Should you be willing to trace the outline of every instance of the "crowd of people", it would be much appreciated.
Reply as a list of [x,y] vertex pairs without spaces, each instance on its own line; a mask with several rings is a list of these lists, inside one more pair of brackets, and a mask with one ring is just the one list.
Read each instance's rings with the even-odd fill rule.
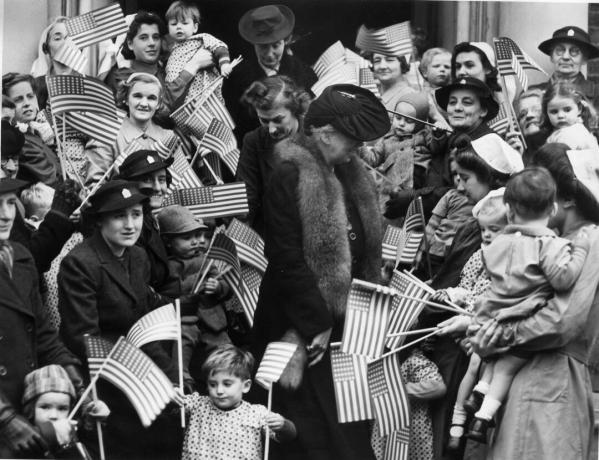
[[[599,295],[599,153],[597,116],[599,85],[585,78],[580,68],[599,53],[583,29],[566,25],[536,47],[549,57],[554,70],[546,83],[510,92],[498,70],[493,46],[482,42],[460,42],[451,50],[435,47],[399,54],[395,34],[361,27],[353,47],[368,62],[377,90],[341,82],[316,91],[317,73],[290,49],[296,16],[283,4],[249,9],[239,21],[239,33],[255,50],[238,65],[221,38],[201,32],[201,13],[194,4],[176,0],[163,17],[142,10],[132,17],[117,57],[92,76],[112,90],[116,105],[125,112],[117,135],[109,144],[79,132],[59,136],[45,77],[82,74],[64,63],[60,50],[68,41],[68,17],[54,19],[40,37],[40,55],[29,74],[3,74],[0,191],[0,458],[217,459],[260,459],[268,437],[271,459],[392,459],[389,444],[373,421],[338,422],[330,344],[342,340],[352,279],[388,286],[396,264],[382,259],[383,236],[388,226],[400,227],[415,200],[422,204],[424,240],[410,271],[434,291],[397,356],[410,409],[408,459],[588,459],[597,457],[593,392],[599,392]],[[178,388],[187,422],[182,429],[178,405],[169,406],[146,428],[125,393],[101,378],[88,393],[87,336],[99,336],[113,344],[146,314],[177,299],[180,304],[182,354],[168,341],[149,342],[140,348]],[[172,145],[179,145],[186,165],[204,186],[244,182],[249,212],[236,217],[262,237],[267,266],[261,278],[252,324],[242,310],[223,266],[206,260],[213,237],[231,224],[231,217],[200,217],[185,206],[168,203],[175,174]],[[231,116],[240,153],[236,170],[220,169],[170,115],[201,96],[209,89]],[[297,346],[269,397],[252,379],[268,344],[277,340]],[[71,411],[80,398],[84,402],[74,418]],[[421,332],[435,330],[425,341]]]

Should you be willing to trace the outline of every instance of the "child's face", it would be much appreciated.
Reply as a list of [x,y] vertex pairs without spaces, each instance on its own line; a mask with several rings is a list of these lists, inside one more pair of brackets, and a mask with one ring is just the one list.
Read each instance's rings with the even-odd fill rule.
[[482,241],[483,245],[488,245],[502,232],[506,225],[506,219],[505,215],[496,216],[495,214],[490,216],[479,216],[478,221],[481,231]]
[[241,403],[244,394],[249,391],[251,384],[251,380],[244,380],[226,371],[217,371],[208,376],[207,383],[208,393],[211,400],[216,407],[222,410],[230,410],[238,407]]
[[186,16],[183,18],[174,18],[169,20],[168,24],[169,34],[174,40],[178,42],[183,41],[197,33],[198,29],[198,25],[190,16]]
[[176,257],[186,259],[197,256],[202,249],[204,253],[207,247],[207,241],[204,235],[204,232],[200,230],[195,230],[190,232],[189,232],[173,237],[170,244],[171,253]]
[[[399,136],[413,133],[415,129],[416,123],[415,121],[405,117],[398,115],[394,115],[392,126],[395,134]],[[399,102],[394,110],[399,113],[404,114],[410,117],[416,117],[416,111],[414,107],[410,104],[403,102]]]
[[39,396],[35,404],[34,413],[34,422],[36,425],[43,422],[51,422],[59,420],[66,419],[68,416],[70,408],[71,398],[68,394],[55,392],[48,392]]
[[450,163],[450,174],[453,180],[454,186],[457,189],[459,185],[460,181],[460,177],[458,172],[457,169],[457,164],[455,160],[451,160]]
[[574,125],[579,122],[580,110],[577,104],[573,99],[559,96],[556,96],[551,99],[547,105],[547,116],[552,126],[556,129]]
[[433,57],[427,69],[425,78],[432,86],[446,86],[449,82],[451,71],[451,54],[445,53],[438,54]]

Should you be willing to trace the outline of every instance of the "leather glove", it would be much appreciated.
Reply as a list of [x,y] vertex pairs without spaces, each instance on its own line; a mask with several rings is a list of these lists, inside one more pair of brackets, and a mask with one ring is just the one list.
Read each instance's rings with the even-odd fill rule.
[[79,195],[80,187],[76,182],[70,179],[68,179],[58,185],[55,192],[51,208],[55,212],[60,214],[68,218],[72,213],[81,203],[81,199]]
[[8,446],[15,455],[26,455],[33,458],[43,456],[44,453],[48,451],[48,447],[38,431],[23,417],[17,414],[13,410],[11,414],[3,414],[2,417],[5,420],[0,421],[0,437]]
[[411,202],[415,196],[415,191],[411,189],[407,190],[402,190],[394,192],[390,195],[390,199],[385,203],[385,209],[384,216],[389,219],[394,219],[405,215],[408,207]]

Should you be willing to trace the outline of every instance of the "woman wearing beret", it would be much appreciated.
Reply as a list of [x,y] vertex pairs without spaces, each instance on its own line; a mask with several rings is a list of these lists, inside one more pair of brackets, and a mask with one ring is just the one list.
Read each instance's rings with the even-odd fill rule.
[[329,342],[340,340],[344,321],[346,301],[352,277],[377,283],[380,277],[381,259],[381,229],[374,183],[358,158],[357,150],[363,142],[379,138],[390,129],[390,121],[385,108],[370,91],[351,85],[334,85],[327,88],[310,106],[304,120],[305,133],[277,144],[275,152],[279,159],[264,197],[265,232],[265,251],[269,264],[262,283],[254,323],[254,351],[260,357],[268,342],[279,340],[297,342],[299,347],[274,391],[276,409],[294,422],[298,432],[298,439],[282,453],[281,458],[306,459],[373,459],[373,454],[369,442],[368,424],[362,422],[341,424],[337,420],[330,361]]
[[229,78],[225,80],[223,87],[223,95],[227,107],[236,124],[235,134],[240,143],[245,134],[259,126],[258,120],[240,101],[244,93],[251,83],[267,76],[284,75],[294,80],[298,87],[309,92],[311,87],[316,83],[317,77],[313,70],[290,52],[288,47],[295,23],[295,17],[293,13],[286,5],[267,5],[247,11],[239,21],[239,32],[242,38],[251,44],[254,49],[254,54],[250,56],[234,69]]
[[304,115],[307,110],[310,99],[309,94],[296,86],[295,82],[286,76],[271,76],[251,84],[244,94],[243,101],[253,108],[262,126],[246,134],[243,141],[239,162],[236,173],[237,179],[244,182],[247,188],[249,211],[246,222],[260,234],[264,236],[263,198],[271,175],[276,163],[274,148],[277,143],[298,133],[302,129]]
[[[121,335],[126,335],[133,324],[150,310],[166,303],[149,285],[150,277],[150,265],[144,250],[136,246],[143,224],[143,204],[148,198],[138,190],[135,184],[121,180],[113,180],[103,185],[92,198],[89,212],[95,223],[94,233],[77,246],[63,259],[58,277],[59,295],[59,308],[62,320],[60,328],[61,336],[71,351],[84,362],[86,356],[84,334],[96,335],[115,343]],[[100,380],[97,385],[99,394],[111,407],[112,413],[104,430],[104,439],[108,458],[144,458],[157,456],[156,433],[163,423],[155,422],[149,430],[143,428],[136,413],[124,395],[114,387]],[[176,373],[171,365],[171,360],[159,343],[153,342],[142,347],[143,351],[175,381]]]

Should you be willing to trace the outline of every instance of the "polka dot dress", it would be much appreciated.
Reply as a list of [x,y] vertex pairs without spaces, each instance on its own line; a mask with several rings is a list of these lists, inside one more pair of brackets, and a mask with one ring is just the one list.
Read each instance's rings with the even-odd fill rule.
[[468,290],[469,293],[464,300],[468,311],[472,312],[474,308],[474,303],[477,298],[485,292],[490,285],[491,282],[488,274],[484,268],[482,257],[482,249],[478,249],[468,260],[461,273],[460,282],[458,287]]

